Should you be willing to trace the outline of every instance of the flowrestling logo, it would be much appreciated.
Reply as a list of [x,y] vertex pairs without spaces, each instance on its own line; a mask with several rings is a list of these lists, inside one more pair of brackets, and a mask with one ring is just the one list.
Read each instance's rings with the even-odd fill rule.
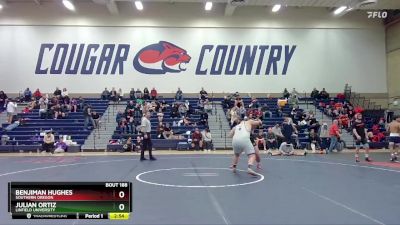
[[136,55],[133,61],[133,65],[135,69],[139,72],[146,74],[159,74],[174,73],[178,73],[182,71],[186,71],[186,64],[190,62],[191,57],[187,53],[187,51],[171,43],[164,41],[160,41],[159,43],[150,45],[140,50]]
[[[186,49],[167,41],[160,41],[157,43],[148,45],[142,48],[128,44],[87,44],[47,43],[41,44],[36,64],[35,74],[68,75],[117,75],[131,74],[136,71],[141,74],[152,75],[162,75],[170,73],[182,73],[189,70],[190,74],[203,76],[208,75],[216,76],[221,75],[286,75],[289,69],[290,63],[294,57],[297,45],[203,45],[191,47],[199,49],[191,49],[188,52]],[[191,63],[192,57],[188,54],[198,52],[195,63]],[[127,66],[127,62],[131,62],[131,66]]]

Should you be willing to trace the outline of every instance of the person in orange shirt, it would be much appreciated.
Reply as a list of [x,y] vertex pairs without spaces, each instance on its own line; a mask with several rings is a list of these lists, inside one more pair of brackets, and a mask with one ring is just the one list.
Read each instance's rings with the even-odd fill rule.
[[336,146],[340,137],[340,131],[338,125],[338,120],[334,120],[332,125],[331,126],[329,130],[330,140],[330,145],[328,149],[328,151],[326,151],[326,154],[328,154],[328,152],[332,152],[333,150]]

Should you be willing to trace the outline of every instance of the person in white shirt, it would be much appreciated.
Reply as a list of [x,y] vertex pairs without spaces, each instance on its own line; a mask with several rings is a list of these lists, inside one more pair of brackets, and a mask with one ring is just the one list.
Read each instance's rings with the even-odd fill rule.
[[13,99],[9,99],[8,103],[7,104],[6,111],[7,109],[7,121],[10,125],[12,123],[12,119],[14,114],[17,109],[17,103],[15,103],[11,100]]
[[61,96],[63,97],[61,98],[64,98],[69,95],[69,94],[66,88],[63,88]]
[[203,145],[206,151],[210,151],[213,150],[212,139],[212,135],[209,129],[210,128],[206,128],[203,132],[202,130],[203,142],[204,140],[204,145]]
[[140,161],[148,160],[144,157],[144,151],[147,150],[149,151],[149,159],[153,161],[157,159],[152,155],[152,150],[151,131],[151,121],[150,123],[151,114],[150,112],[146,112],[143,116],[141,122],[141,130],[143,141],[141,152]]

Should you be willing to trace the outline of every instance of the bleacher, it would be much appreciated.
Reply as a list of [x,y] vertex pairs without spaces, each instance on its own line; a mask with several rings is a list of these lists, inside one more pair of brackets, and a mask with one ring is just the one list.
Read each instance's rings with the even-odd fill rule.
[[[82,145],[87,137],[89,136],[91,131],[84,128],[84,117],[82,111],[68,113],[67,118],[61,119],[41,119],[39,116],[39,110],[36,109],[29,113],[18,113],[16,117],[24,120],[23,124],[10,131],[6,131],[5,128],[10,124],[2,124],[2,128],[0,135],[7,135],[10,139],[6,145],[0,145],[0,151],[5,152],[10,152],[24,150],[35,151],[40,148],[40,147],[43,142],[40,134],[47,130],[53,130],[56,140],[62,135],[67,135],[71,137],[72,141],[77,142],[78,146]],[[86,98],[85,103],[92,105],[92,107],[100,116],[104,113],[108,106],[108,101],[91,98]]]
[[[203,131],[206,127],[202,125],[192,126],[172,126],[174,122],[177,123],[182,118],[173,118],[170,116],[171,112],[171,105],[177,101],[173,98],[165,98],[159,97],[158,101],[163,101],[169,106],[164,113],[163,122],[164,124],[168,123],[171,125],[170,127],[173,131],[175,135],[182,135],[186,138],[178,140],[174,140],[158,139],[157,134],[158,119],[156,113],[153,113],[150,120],[151,124],[151,136],[154,149],[179,149],[178,142],[187,143],[189,136],[185,135],[187,131],[193,132],[196,127]],[[132,140],[136,140],[138,134],[137,132],[120,134],[119,127],[116,127],[114,133],[110,142],[117,141],[120,143],[118,144],[108,144],[107,149],[112,151],[117,150],[122,150],[122,146],[121,141],[126,140],[129,136],[132,137]],[[190,115],[190,119],[192,122],[196,122],[200,120],[199,109],[198,102],[198,98],[185,98],[184,100],[179,102],[189,101],[190,106],[191,105],[194,112]],[[215,100],[223,100],[219,98],[220,99],[212,99]],[[127,104],[129,101],[127,99]]]

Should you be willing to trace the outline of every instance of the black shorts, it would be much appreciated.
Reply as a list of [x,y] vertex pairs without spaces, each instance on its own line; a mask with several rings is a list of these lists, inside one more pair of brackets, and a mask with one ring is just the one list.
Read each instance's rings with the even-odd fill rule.
[[389,142],[392,142],[396,144],[400,144],[400,136],[389,136],[388,139]]
[[361,140],[359,140],[356,138],[355,137],[355,142],[356,146],[358,146],[365,145],[363,146],[368,145],[368,142],[366,138],[361,138]]

